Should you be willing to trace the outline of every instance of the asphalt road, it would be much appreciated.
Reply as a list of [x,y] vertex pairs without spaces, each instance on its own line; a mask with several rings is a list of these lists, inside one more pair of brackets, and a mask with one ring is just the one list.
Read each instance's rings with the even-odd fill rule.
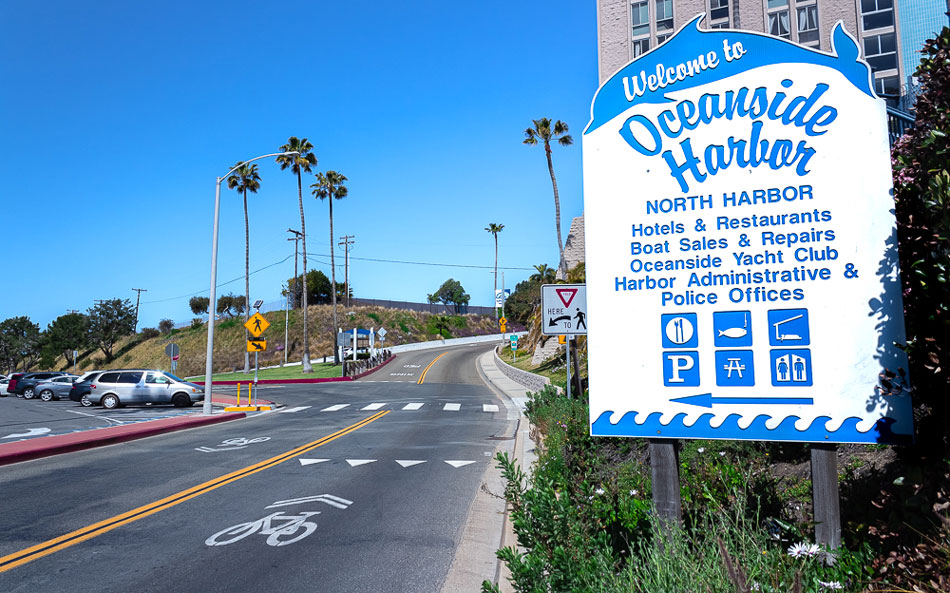
[[130,592],[420,592],[438,591],[454,555],[466,515],[498,439],[511,436],[505,407],[479,379],[474,359],[490,347],[481,345],[405,353],[363,381],[290,386],[270,390],[266,396],[287,406],[282,410],[237,421],[7,466],[0,468],[0,591],[37,593],[73,591]]

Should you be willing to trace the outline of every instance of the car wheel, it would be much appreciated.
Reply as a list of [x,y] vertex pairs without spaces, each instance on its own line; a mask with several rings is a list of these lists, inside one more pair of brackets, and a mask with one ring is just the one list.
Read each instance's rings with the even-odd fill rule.
[[24,399],[32,399],[35,397],[35,393],[33,387],[29,387],[24,390],[23,395]]
[[101,403],[105,409],[114,409],[119,407],[120,402],[117,396],[112,394],[108,394],[101,399]]
[[173,396],[172,401],[173,405],[180,408],[189,407],[192,405],[191,399],[188,395],[183,393],[180,393]]
[[50,390],[43,390],[39,395],[41,401],[46,402],[52,401],[54,398],[54,393]]
[[95,404],[85,396],[82,396],[80,402],[83,407],[91,407]]

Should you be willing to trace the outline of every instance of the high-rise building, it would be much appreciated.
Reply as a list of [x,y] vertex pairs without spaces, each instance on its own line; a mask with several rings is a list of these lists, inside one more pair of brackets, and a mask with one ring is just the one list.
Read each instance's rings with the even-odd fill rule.
[[918,90],[914,74],[920,60],[920,51],[925,41],[935,36],[942,28],[950,23],[950,0],[898,0],[898,7],[900,38],[900,48],[903,77],[902,95],[906,95],[908,108],[912,104]]
[[661,44],[678,29],[698,14],[705,14],[704,28],[732,28],[763,32],[827,52],[831,50],[830,34],[835,23],[841,20],[847,31],[856,37],[873,72],[875,90],[893,105],[897,105],[904,76],[901,59],[899,11],[905,2],[913,4],[944,3],[948,0],[899,0],[900,6],[895,5],[895,0],[597,0],[598,18],[599,72],[601,83],[632,59]]

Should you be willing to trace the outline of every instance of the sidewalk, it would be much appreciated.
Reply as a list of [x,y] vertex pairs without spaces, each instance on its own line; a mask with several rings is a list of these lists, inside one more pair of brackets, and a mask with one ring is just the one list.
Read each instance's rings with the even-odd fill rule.
[[[34,438],[11,443],[0,444],[0,466],[45,457],[133,440],[170,432],[225,422],[247,417],[242,411],[233,413],[216,413],[210,416],[199,414],[191,414],[170,418],[143,421],[130,424],[91,429],[67,434]],[[214,393],[212,399],[213,406],[225,406],[237,404],[236,397],[224,394]],[[274,403],[266,400],[258,400],[259,404],[266,405]]]
[[[495,555],[498,549],[517,545],[517,540],[508,516],[504,497],[505,481],[494,460],[483,475],[481,485],[469,510],[455,557],[441,589],[441,593],[460,593],[480,590],[482,581],[487,580],[499,584],[502,593],[510,593],[514,591],[508,580],[509,570]],[[501,442],[494,452],[508,452],[528,475],[536,459],[535,446],[529,434],[529,423],[523,413],[529,390],[506,376],[495,363],[494,352],[490,351],[480,356],[476,364],[480,375],[505,404],[508,414],[507,439]]]

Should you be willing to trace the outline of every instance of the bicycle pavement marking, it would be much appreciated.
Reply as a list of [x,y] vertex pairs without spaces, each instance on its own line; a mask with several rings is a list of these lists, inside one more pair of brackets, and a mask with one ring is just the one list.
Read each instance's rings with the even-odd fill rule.
[[275,466],[299,456],[355,431],[387,415],[391,410],[384,410],[340,430],[319,439],[258,463],[224,475],[159,500],[24,549],[0,558],[0,573],[4,572],[106,533],[123,525],[139,520],[256,473]]

